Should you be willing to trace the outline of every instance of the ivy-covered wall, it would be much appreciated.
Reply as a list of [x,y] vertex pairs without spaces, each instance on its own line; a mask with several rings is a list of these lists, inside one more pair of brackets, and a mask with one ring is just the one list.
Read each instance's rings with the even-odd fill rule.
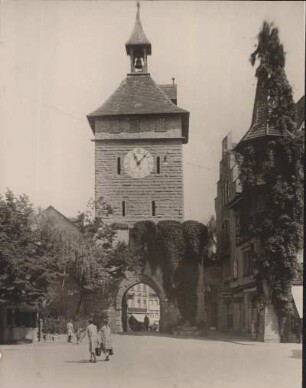
[[143,267],[147,261],[149,263],[153,274],[159,266],[163,275],[163,285],[168,299],[178,307],[183,320],[195,323],[197,308],[197,296],[198,274],[199,263],[201,263],[203,250],[208,241],[208,233],[205,225],[196,221],[187,221],[183,223],[169,220],[170,221],[160,221],[157,225],[150,221],[143,221],[136,223],[130,233],[130,246],[139,257],[139,261]]

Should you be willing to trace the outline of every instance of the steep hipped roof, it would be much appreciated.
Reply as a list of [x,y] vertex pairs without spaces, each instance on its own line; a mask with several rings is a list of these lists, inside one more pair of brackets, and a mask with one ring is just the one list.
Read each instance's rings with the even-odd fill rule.
[[88,115],[89,122],[90,120],[96,117],[118,115],[141,114],[166,114],[181,113],[188,114],[189,112],[175,105],[159,86],[153,81],[149,74],[129,74],[116,90],[106,101],[101,107]]
[[253,112],[252,122],[250,128],[244,136],[239,143],[261,137],[270,135],[274,136],[278,136],[282,135],[282,132],[269,125],[269,119],[268,96],[268,91],[266,85],[266,73],[258,71],[258,79],[255,98]]
[[[250,128],[242,138],[235,148],[239,149],[244,142],[267,136],[284,136],[285,133],[290,134],[288,130],[284,132],[270,124],[269,123],[269,115],[268,96],[268,92],[266,86],[265,73],[258,73],[258,79],[253,112],[252,122]],[[296,104],[297,110],[297,125],[299,121],[299,116],[302,117],[298,112],[303,109],[302,104],[304,105],[304,102],[300,102],[303,98]]]
[[126,44],[126,50],[128,55],[130,54],[130,50],[132,47],[139,46],[145,46],[147,49],[147,54],[150,55],[151,53],[151,44],[149,40],[147,38],[143,30],[140,18],[139,9],[139,3],[137,3],[137,12],[135,24],[133,31],[129,39]]

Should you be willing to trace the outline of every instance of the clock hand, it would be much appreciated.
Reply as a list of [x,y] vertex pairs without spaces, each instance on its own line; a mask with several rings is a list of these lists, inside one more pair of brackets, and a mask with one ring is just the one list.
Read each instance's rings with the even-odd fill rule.
[[146,159],[147,154],[148,155],[148,151],[142,158],[142,160],[141,158],[137,164],[138,166],[145,157]]

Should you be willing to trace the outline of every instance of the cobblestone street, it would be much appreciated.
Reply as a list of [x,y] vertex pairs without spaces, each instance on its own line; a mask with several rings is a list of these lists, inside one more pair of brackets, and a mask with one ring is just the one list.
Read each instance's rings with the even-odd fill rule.
[[79,345],[60,342],[22,345],[1,345],[0,379],[2,388],[69,388],[94,387],[117,388],[236,388],[301,388],[302,346],[299,344],[276,344],[245,342],[240,341],[181,338],[166,336],[146,336],[114,335],[113,340],[115,353],[110,362],[104,362],[101,356],[96,364],[88,363],[89,356],[87,342]]

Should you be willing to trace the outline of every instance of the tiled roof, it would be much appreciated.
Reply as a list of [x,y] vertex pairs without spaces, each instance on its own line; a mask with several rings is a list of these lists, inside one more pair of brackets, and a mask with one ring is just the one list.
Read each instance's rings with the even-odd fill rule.
[[241,140],[242,143],[242,141],[253,140],[253,139],[265,136],[281,136],[285,133],[271,126],[266,122],[259,122],[261,123],[257,123],[253,124],[249,130]]
[[258,77],[253,113],[252,122],[250,128],[241,140],[240,143],[248,140],[252,140],[256,138],[267,136],[281,136],[282,132],[269,125],[268,121],[269,117],[268,106],[268,95],[266,86],[265,73],[261,73]]
[[[263,121],[253,123],[248,131],[241,140],[240,143],[244,141],[251,140],[259,137],[268,136],[282,136],[285,134],[281,131],[269,125],[267,121],[267,117],[263,117]],[[297,115],[297,128],[299,129],[305,121],[305,95],[296,103]]]
[[[274,127],[268,123],[268,109],[267,92],[263,81],[260,77],[258,80],[256,94],[255,98],[253,115],[251,127],[242,138],[238,144],[237,143],[236,149],[238,150],[243,142],[266,136],[284,136],[284,132]],[[300,128],[305,120],[305,95],[296,103],[297,113],[297,128]],[[288,130],[286,134],[289,134]]]
[[173,84],[162,84],[158,85],[171,100],[177,100],[177,85]]
[[126,49],[128,56],[130,52],[130,48],[134,46],[146,46],[147,48],[147,54],[150,55],[151,53],[151,44],[149,40],[147,38],[143,30],[142,25],[140,20],[139,9],[139,3],[136,17],[135,25],[132,33],[129,39],[126,43]]
[[189,121],[189,112],[177,106],[152,79],[149,74],[129,74],[126,78],[115,91],[106,101],[102,106],[87,116],[93,133],[95,133],[95,119],[101,117],[126,115],[159,114],[178,114],[182,116],[182,134],[184,143],[188,143]]
[[60,212],[52,206],[50,206],[42,212],[43,216],[50,222],[57,232],[61,233],[60,234],[65,236],[68,240],[79,239],[80,239],[81,235],[80,231],[79,230],[76,225],[72,222]]
[[182,113],[189,114],[186,110],[182,109],[175,105],[159,86],[152,79],[149,74],[129,74],[125,80],[120,85],[117,89],[106,101],[101,107],[88,115],[90,123],[92,118],[105,116],[136,114],[153,114]]

